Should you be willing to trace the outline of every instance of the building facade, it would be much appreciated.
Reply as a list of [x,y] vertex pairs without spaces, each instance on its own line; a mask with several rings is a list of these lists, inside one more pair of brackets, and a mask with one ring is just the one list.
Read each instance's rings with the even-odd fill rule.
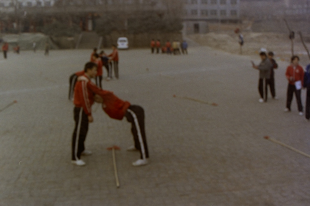
[[239,8],[240,0],[184,0],[184,15],[183,17],[184,21],[183,26],[184,24],[184,31],[186,34],[201,33],[208,33],[208,23],[235,23],[239,22],[240,12]]

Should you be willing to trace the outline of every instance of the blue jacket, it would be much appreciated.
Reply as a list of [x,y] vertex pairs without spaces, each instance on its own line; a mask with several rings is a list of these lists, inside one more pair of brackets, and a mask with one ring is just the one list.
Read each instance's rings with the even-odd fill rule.
[[306,70],[304,74],[304,83],[303,87],[305,87],[309,89],[310,89],[310,63],[308,66],[307,64]]
[[187,42],[183,41],[182,43],[182,47],[183,49],[187,49],[188,45]]

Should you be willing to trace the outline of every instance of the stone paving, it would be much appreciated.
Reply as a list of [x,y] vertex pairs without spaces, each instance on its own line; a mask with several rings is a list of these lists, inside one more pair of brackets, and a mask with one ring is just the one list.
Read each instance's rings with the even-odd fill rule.
[[[132,144],[130,126],[125,120],[121,121],[112,120],[106,116],[98,105],[93,105],[93,110],[95,122],[91,124],[86,142],[87,148],[93,152],[93,156],[83,157],[87,164],[84,168],[72,165],[70,160],[71,144],[71,137],[74,125],[73,116],[73,104],[67,99],[69,75],[83,69],[84,64],[89,58],[91,50],[73,50],[51,51],[49,57],[45,57],[42,52],[21,51],[20,56],[9,52],[7,61],[0,58],[0,109],[14,100],[18,102],[0,113],[0,206],[61,206],[65,205],[76,206],[119,206],[156,206],[161,205],[178,206],[310,206],[310,159],[263,138],[267,135],[284,143],[310,154],[309,123],[298,115],[296,103],[292,103],[292,113],[284,113],[286,90],[287,83],[284,75],[287,63],[279,61],[280,67],[276,74],[277,95],[280,100],[271,100],[262,104],[258,102],[259,97],[257,87],[258,72],[251,68],[250,59],[259,62],[259,57],[233,55],[213,50],[207,47],[193,47],[187,56],[152,55],[149,50],[136,50],[120,51],[120,80],[103,81],[104,88],[112,91],[121,98],[144,107],[146,112],[146,129],[150,155],[150,164],[142,167],[134,167],[130,164],[140,156],[135,152],[127,152],[126,148]],[[122,149],[116,152],[117,164],[121,187],[117,190],[115,183],[111,152],[105,149],[113,145],[118,145]],[[218,104],[214,106],[176,97],[186,97]],[[303,102],[305,99],[305,91],[303,91]]]

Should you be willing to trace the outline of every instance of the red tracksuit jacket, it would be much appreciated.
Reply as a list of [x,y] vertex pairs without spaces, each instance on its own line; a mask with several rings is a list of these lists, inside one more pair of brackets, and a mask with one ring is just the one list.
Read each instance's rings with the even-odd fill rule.
[[84,75],[85,74],[84,70],[82,71],[76,72],[75,75],[80,76]]
[[103,65],[101,60],[100,59],[96,62],[97,64],[97,75],[95,76],[102,76],[103,74],[103,70],[102,69]]
[[76,83],[74,91],[74,105],[77,107],[82,107],[85,113],[89,116],[91,115],[91,106],[93,105],[94,101],[94,95],[97,94],[101,96],[104,96],[107,91],[105,91],[97,87],[86,75],[81,75],[83,76],[78,77],[77,83]]
[[109,55],[108,56],[108,57],[112,57],[110,58],[114,61],[119,61],[118,50],[116,49],[114,49],[112,53]]
[[123,101],[113,94],[113,92],[102,90],[105,92],[100,95],[103,99],[102,108],[106,114],[110,117],[114,119],[122,120],[126,112],[126,111],[130,105],[131,104],[127,101]]
[[289,84],[294,85],[296,81],[301,81],[303,86],[304,72],[304,71],[302,67],[298,65],[294,70],[294,67],[292,66],[288,66],[286,72],[286,77],[289,79],[291,78],[289,77],[293,77],[294,79],[292,82],[290,79],[289,82]]

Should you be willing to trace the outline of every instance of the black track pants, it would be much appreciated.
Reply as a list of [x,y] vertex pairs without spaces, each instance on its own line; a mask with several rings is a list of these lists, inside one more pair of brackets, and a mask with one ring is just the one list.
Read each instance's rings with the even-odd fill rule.
[[144,112],[143,108],[137,105],[131,105],[127,110],[126,114],[125,114],[127,121],[131,123],[132,125],[131,131],[133,135],[135,148],[139,150],[141,159],[145,159],[149,157],[148,149],[145,132],[144,116]]
[[75,107],[74,110],[74,114],[75,126],[74,131],[72,137],[72,160],[76,160],[80,159],[81,154],[85,149],[85,147],[84,142],[85,142],[88,130],[89,120],[88,122],[88,117],[82,108]]

